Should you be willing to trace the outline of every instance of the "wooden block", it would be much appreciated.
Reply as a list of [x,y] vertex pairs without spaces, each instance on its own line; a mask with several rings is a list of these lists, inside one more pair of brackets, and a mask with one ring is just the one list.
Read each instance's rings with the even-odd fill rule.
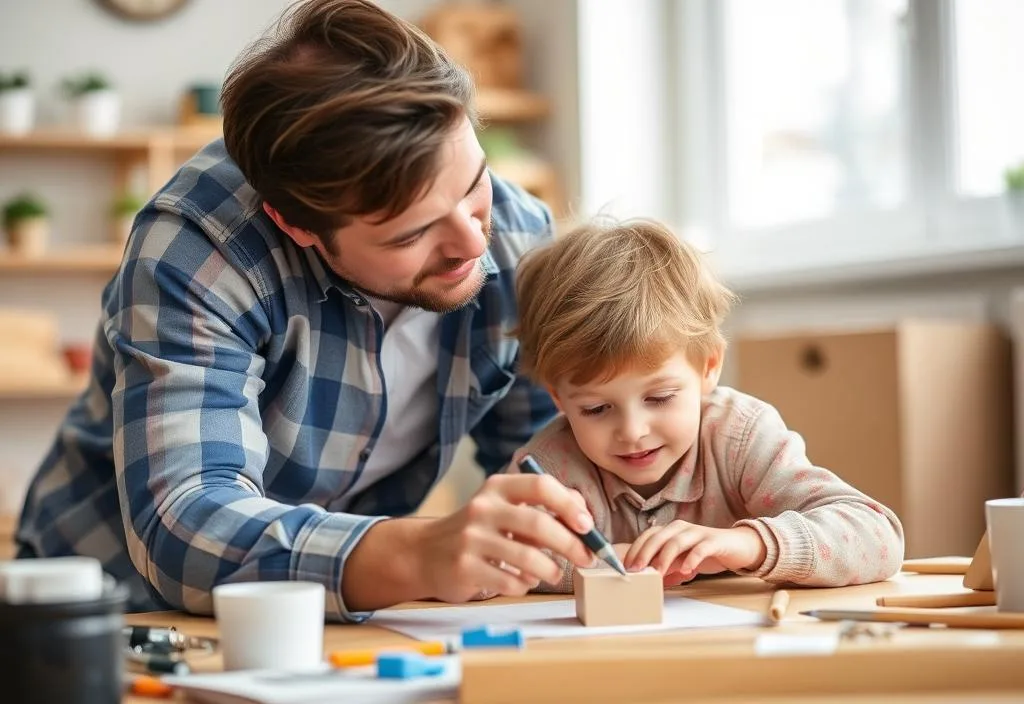
[[625,577],[606,567],[577,568],[572,575],[577,617],[585,626],[606,626],[662,623],[664,593],[661,575],[654,569],[649,567],[642,571],[631,573]]
[[982,591],[994,591],[994,580],[992,571],[990,550],[986,531],[983,535],[977,547],[973,558],[964,576],[963,584],[965,588]]

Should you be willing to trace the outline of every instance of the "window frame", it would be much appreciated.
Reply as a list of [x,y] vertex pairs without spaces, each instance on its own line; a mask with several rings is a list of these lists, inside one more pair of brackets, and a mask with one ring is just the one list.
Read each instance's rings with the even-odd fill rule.
[[724,80],[713,80],[725,76],[724,9],[718,0],[682,0],[667,9],[675,15],[664,26],[679,39],[676,57],[678,140],[676,147],[679,202],[677,218],[687,236],[712,250],[724,274],[733,280],[774,280],[849,267],[865,269],[876,263],[891,271],[894,263],[906,262],[908,268],[919,268],[930,258],[944,261],[963,255],[965,262],[1005,262],[1006,250],[1024,246],[1024,234],[1006,225],[1004,197],[968,197],[956,193],[957,149],[954,3],[958,0],[908,0],[906,20],[909,84],[907,125],[908,189],[905,203],[890,210],[875,210],[768,228],[732,228],[726,223],[728,171]]

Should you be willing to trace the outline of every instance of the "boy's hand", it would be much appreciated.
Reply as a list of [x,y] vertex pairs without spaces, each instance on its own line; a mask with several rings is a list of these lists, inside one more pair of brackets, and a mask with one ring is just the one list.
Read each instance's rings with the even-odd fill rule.
[[727,529],[711,528],[676,520],[663,527],[650,528],[640,535],[627,552],[624,562],[627,570],[638,570],[651,565],[661,573],[666,586],[671,586],[691,580],[697,573],[711,574],[727,570],[753,569],[761,565],[766,557],[766,547],[757,532],[746,526]]

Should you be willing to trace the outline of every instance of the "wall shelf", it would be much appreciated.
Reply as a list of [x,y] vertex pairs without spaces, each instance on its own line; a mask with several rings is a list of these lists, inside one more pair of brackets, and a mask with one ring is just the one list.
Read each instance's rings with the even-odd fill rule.
[[0,135],[0,150],[33,150],[115,152],[148,150],[154,148],[170,148],[178,150],[192,150],[200,148],[219,135],[207,129],[180,127],[161,127],[125,131],[109,137],[94,137],[71,130],[52,128],[39,129],[24,135]]
[[147,195],[154,193],[167,181],[186,158],[220,135],[219,131],[204,127],[186,127],[167,126],[125,131],[109,137],[94,137],[68,129],[42,128],[21,136],[0,135],[0,154],[38,153],[86,153],[112,159],[117,167],[117,191],[131,190],[132,174],[141,169],[145,176]]
[[20,401],[37,400],[60,400],[69,399],[75,396],[85,389],[87,381],[87,375],[75,375],[62,382],[40,383],[29,383],[14,385],[7,382],[0,386],[0,400],[16,400]]
[[0,248],[0,275],[81,273],[112,274],[117,268],[122,260],[123,250],[122,246],[106,245],[92,245],[94,246],[62,247],[40,257],[25,257]]

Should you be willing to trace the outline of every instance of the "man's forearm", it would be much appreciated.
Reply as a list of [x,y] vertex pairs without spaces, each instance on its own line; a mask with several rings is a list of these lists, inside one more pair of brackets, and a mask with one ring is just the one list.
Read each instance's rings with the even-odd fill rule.
[[342,580],[342,596],[349,611],[371,611],[410,601],[429,598],[424,586],[421,565],[423,557],[422,531],[430,519],[405,518],[380,521],[369,528],[346,560]]

